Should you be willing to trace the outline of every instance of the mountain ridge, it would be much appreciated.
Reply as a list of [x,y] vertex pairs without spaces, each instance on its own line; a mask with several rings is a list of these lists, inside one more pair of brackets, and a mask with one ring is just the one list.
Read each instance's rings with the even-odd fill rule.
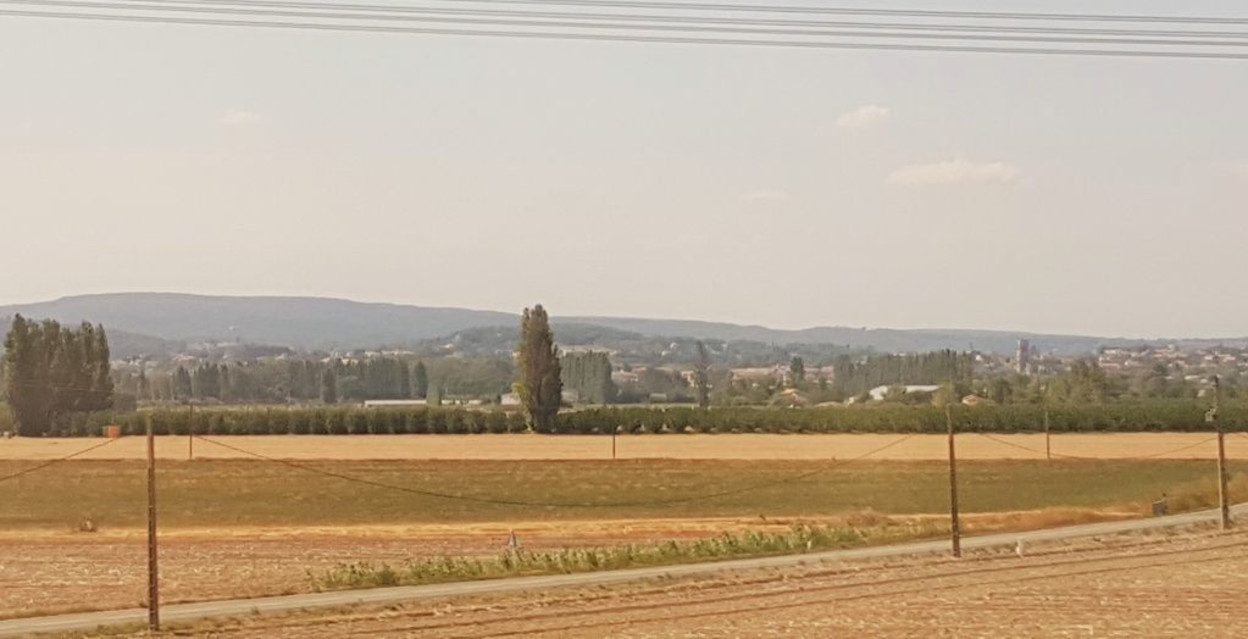
[[[0,318],[19,313],[32,318],[49,318],[64,322],[92,321],[129,334],[179,342],[203,340],[248,341],[305,350],[348,350],[406,346],[472,329],[516,325],[520,314],[449,307],[429,307],[380,302],[361,302],[336,298],[289,296],[217,296],[176,293],[127,292],[68,296],[45,302],[0,306]],[[977,350],[1006,354],[1014,352],[1018,339],[1028,339],[1041,351],[1066,355],[1093,352],[1102,346],[1155,343],[1205,343],[1248,342],[1245,338],[1152,340],[1038,333],[1005,330],[856,328],[824,326],[801,329],[781,329],[710,321],[594,316],[552,316],[552,324],[591,325],[655,337],[738,340],[777,344],[831,344],[888,352],[912,352],[944,349]]]

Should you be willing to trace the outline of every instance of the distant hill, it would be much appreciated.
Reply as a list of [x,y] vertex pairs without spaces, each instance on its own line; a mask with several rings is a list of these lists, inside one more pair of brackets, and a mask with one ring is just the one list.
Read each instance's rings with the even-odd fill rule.
[[[811,364],[828,363],[837,355],[862,353],[865,349],[851,349],[831,344],[777,344],[746,340],[724,340],[713,338],[654,336],[590,324],[552,319],[552,328],[559,345],[565,349],[606,351],[612,353],[612,360],[618,365],[690,365],[698,359],[697,342],[703,341],[714,364],[738,367],[770,366],[779,363],[787,363],[792,356],[799,355]],[[450,336],[427,341],[416,346],[414,350],[423,355],[449,355],[469,357],[505,357],[514,351],[519,338],[519,326],[511,326],[467,329]]]
[[820,327],[797,330],[785,330],[756,326],[686,320],[666,320],[606,317],[573,317],[565,320],[602,326],[649,335],[729,340],[743,340],[776,344],[837,344],[853,349],[872,349],[883,352],[920,352],[944,349],[975,350],[1005,354],[1016,352],[1018,339],[1028,339],[1041,351],[1069,355],[1096,351],[1103,345],[1130,343],[1138,343],[1138,340],[1065,335],[1050,335],[1003,331],[948,329],[877,329],[838,327]]
[[0,317],[20,313],[31,318],[49,318],[64,322],[88,321],[105,324],[106,328],[169,340],[186,341],[213,340],[243,341],[279,345],[306,350],[344,348],[368,348],[396,344],[405,344],[456,332],[467,328],[516,324],[519,316],[512,314],[449,308],[432,308],[356,302],[336,299],[289,297],[230,297],[159,293],[122,293],[68,297],[45,303],[0,307]]
[[[34,318],[50,318],[65,322],[89,321],[103,324],[126,342],[121,350],[138,352],[162,347],[162,340],[173,344],[215,340],[284,346],[300,350],[356,349],[428,345],[430,339],[481,339],[483,349],[495,349],[510,338],[519,321],[519,314],[454,308],[436,308],[305,297],[231,297],[160,293],[121,293],[68,297],[49,302],[0,307],[0,319],[18,313]],[[701,321],[604,317],[555,317],[551,318],[557,333],[562,330],[571,343],[631,344],[640,347],[654,338],[695,339],[748,342],[779,347],[803,344],[833,345],[848,350],[870,349],[883,352],[916,352],[950,348],[960,350],[973,349],[1004,354],[1015,351],[1018,339],[1027,338],[1041,351],[1068,355],[1093,352],[1101,346],[1139,344],[1139,340],[997,331],[942,329],[907,330],[830,327],[789,330]],[[1188,345],[1238,342],[1243,340],[1183,340]],[[475,333],[464,333],[473,329],[496,329]]]

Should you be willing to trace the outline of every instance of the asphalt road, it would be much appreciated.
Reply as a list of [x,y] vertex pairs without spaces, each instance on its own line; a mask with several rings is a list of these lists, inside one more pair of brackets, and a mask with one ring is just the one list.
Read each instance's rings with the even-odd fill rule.
[[[206,618],[280,612],[368,603],[377,604],[481,594],[490,594],[559,587],[600,585],[668,576],[677,577],[738,570],[785,567],[824,561],[841,561],[948,552],[950,545],[948,539],[896,545],[750,559],[575,574],[514,578],[417,586],[395,587],[169,605],[161,609],[162,622],[183,622]],[[1181,526],[1218,520],[1218,510],[1209,510],[1173,516],[1082,525],[1027,532],[966,537],[962,541],[963,549],[1011,546],[1019,541],[1028,542],[1057,540]],[[0,637],[17,637],[31,634],[90,630],[101,626],[147,623],[147,609],[134,609],[15,619],[0,621]],[[1233,507],[1233,516],[1248,513],[1248,503]]]

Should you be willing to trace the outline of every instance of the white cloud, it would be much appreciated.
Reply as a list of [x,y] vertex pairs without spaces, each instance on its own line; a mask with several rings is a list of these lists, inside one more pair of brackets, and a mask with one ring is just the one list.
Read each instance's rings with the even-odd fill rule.
[[753,201],[778,201],[787,200],[789,196],[788,192],[782,190],[768,189],[760,189],[742,194],[742,199]]
[[869,127],[883,124],[888,121],[891,116],[891,109],[876,105],[865,105],[851,111],[841,114],[836,121],[837,126],[841,128],[856,129]]
[[894,170],[887,178],[888,183],[910,186],[947,185],[979,183],[1012,184],[1021,181],[1022,173],[1018,167],[1004,162],[973,162],[960,157],[952,160],[932,163],[907,165]]
[[244,125],[253,124],[258,122],[262,119],[258,114],[248,111],[235,109],[231,109],[223,113],[218,120],[220,124],[227,125]]

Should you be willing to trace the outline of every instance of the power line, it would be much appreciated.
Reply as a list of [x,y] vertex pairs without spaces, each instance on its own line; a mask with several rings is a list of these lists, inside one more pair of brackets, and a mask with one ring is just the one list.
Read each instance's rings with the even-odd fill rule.
[[[499,9],[421,7],[332,2],[296,2],[280,0],[138,0],[115,0],[107,4],[116,8],[150,9],[156,11],[174,10],[170,6],[186,5],[207,11],[212,7],[252,7],[379,14],[358,19],[385,19],[383,14],[482,16],[571,20],[592,20],[606,22],[661,22],[682,24],[717,24],[808,28],[818,27],[881,30],[990,33],[1028,33],[1111,36],[1223,38],[1248,38],[1248,32],[1227,31],[1130,29],[1062,27],[1049,26],[1041,27],[970,24],[925,24],[909,22],[876,22],[776,19],[624,13],[604,13]],[[10,4],[26,4],[76,6],[80,3],[57,0],[4,0]]]
[[259,459],[277,463],[309,472],[360,484],[442,499],[510,506],[564,508],[615,508],[679,504],[731,496],[803,481],[828,471],[831,466],[841,466],[868,458],[912,438],[916,434],[908,434],[858,456],[840,461],[834,459],[827,465],[816,470],[781,479],[745,487],[686,497],[657,500],[606,503],[596,502],[550,502],[515,500],[445,493],[387,483],[316,468],[293,461],[268,456],[202,436],[194,437],[227,449]]
[[532,39],[634,43],[775,47],[906,52],[1012,54],[1108,57],[1226,60],[1248,60],[1248,53],[1197,51],[1123,49],[1096,49],[975,46],[885,43],[717,38],[698,38],[678,36],[640,36],[616,34],[571,32],[548,32],[398,27],[372,25],[185,18],[123,14],[100,14],[69,12],[11,10],[3,9],[0,16],[157,24],[289,29],[321,31]]
[[691,11],[709,11],[759,13],[786,13],[820,15],[843,15],[951,19],[1041,21],[1123,22],[1132,23],[1217,24],[1248,24],[1248,18],[1228,18],[1207,16],[1049,13],[1035,12],[994,12],[935,10],[872,9],[837,7],[809,7],[786,5],[715,4],[684,2],[661,2],[634,0],[437,0],[442,2],[480,4],[576,6],[602,8],[628,8]]
[[4,476],[0,476],[0,483],[6,482],[51,466],[80,456],[113,443],[118,440],[112,439],[107,440],[66,456],[48,461],[38,465]]
[[1194,39],[1126,37],[1104,37],[1053,35],[1015,35],[978,33],[970,34],[948,33],[834,30],[790,27],[780,29],[763,26],[732,26],[685,24],[645,24],[639,23],[605,24],[599,22],[585,21],[479,17],[390,15],[373,15],[354,13],[336,13],[228,7],[176,6],[161,7],[145,4],[67,0],[0,0],[4,4],[13,4],[100,9],[151,9],[163,12],[236,15],[287,18],[392,21],[423,23],[543,28],[584,29],[778,36],[858,38],[1061,44],[1241,47],[1248,46],[1248,40],[1198,38]]

